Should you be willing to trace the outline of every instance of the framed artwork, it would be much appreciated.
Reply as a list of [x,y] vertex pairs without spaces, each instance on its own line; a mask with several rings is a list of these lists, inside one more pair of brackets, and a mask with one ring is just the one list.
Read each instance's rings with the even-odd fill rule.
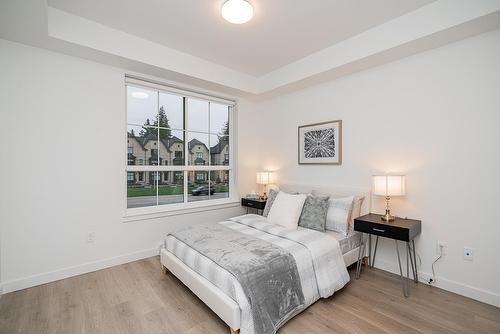
[[298,164],[326,164],[341,165],[342,161],[342,121],[339,120],[319,123],[300,126],[298,128]]

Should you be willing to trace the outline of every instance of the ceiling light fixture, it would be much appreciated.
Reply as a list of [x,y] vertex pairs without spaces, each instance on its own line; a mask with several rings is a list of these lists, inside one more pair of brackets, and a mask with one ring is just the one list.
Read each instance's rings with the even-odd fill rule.
[[244,0],[227,0],[222,7],[222,15],[224,19],[231,23],[236,24],[242,24],[248,22],[253,16],[253,9],[252,5],[248,2]]
[[139,99],[146,99],[150,96],[147,93],[138,91],[136,91],[131,93],[132,97]]

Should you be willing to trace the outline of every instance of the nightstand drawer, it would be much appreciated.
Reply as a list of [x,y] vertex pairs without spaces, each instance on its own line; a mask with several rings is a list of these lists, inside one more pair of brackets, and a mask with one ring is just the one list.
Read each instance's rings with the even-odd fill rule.
[[393,222],[387,222],[380,220],[380,216],[372,214],[357,218],[354,221],[354,230],[365,233],[403,241],[410,241],[421,232],[421,226],[420,221],[398,218]]
[[265,208],[266,202],[267,201],[257,200],[253,200],[242,198],[241,201],[241,205],[247,207],[253,208],[255,209],[262,210]]
[[358,221],[354,220],[354,229],[357,231],[394,239],[405,241],[409,241],[408,229],[403,229],[395,227],[391,227],[386,225],[381,225],[373,223],[367,223],[362,221]]

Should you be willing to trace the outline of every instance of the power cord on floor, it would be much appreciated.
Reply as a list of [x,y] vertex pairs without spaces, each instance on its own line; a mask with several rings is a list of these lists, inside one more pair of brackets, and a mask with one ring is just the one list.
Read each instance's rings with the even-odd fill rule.
[[434,266],[435,266],[436,262],[440,260],[443,256],[443,245],[439,245],[440,251],[440,253],[437,259],[433,261],[432,266],[431,264],[432,273],[433,277],[429,279],[428,284],[432,284],[436,283],[437,279],[436,278]]

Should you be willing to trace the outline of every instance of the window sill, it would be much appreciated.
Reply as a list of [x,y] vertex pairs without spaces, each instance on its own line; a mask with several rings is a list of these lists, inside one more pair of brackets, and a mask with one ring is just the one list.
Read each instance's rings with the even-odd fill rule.
[[164,205],[155,207],[127,209],[123,217],[123,222],[125,223],[144,220],[154,219],[171,216],[187,214],[222,209],[236,207],[240,206],[240,200],[230,198],[226,199],[211,200],[206,203],[195,202]]

